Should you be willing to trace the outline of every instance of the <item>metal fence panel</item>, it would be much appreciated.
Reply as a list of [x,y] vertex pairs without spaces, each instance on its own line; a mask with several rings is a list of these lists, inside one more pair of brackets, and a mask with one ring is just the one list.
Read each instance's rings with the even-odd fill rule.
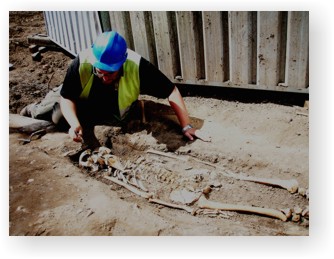
[[[71,12],[50,12],[44,12],[49,37],[70,52],[76,54],[84,48],[88,47],[102,30],[101,28],[109,28],[117,31],[124,36],[130,48],[136,51],[157,66],[175,83],[184,84],[208,85],[254,89],[262,89],[278,91],[303,92],[308,93],[309,79],[309,13],[305,11],[291,12],[246,12],[235,12],[205,11],[201,12],[183,11],[174,12],[168,11],[149,11]],[[101,16],[103,24],[100,24],[99,16]]]
[[89,47],[92,43],[96,36],[102,32],[100,21],[98,16],[98,12],[92,11],[45,11],[44,14],[46,25],[47,32],[50,38],[56,43],[72,54],[75,55],[85,48]]

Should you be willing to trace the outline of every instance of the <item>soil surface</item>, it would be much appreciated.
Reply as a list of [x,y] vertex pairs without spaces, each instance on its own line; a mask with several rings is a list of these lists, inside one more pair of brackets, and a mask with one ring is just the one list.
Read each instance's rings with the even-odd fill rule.
[[[126,176],[132,176],[137,171],[137,177],[154,197],[169,203],[184,205],[182,198],[199,195],[208,184],[212,190],[206,199],[213,201],[279,210],[298,207],[305,209],[309,204],[308,198],[298,193],[291,193],[282,188],[236,179],[226,174],[286,180],[297,179],[300,188],[309,189],[309,125],[308,108],[292,105],[282,105],[268,102],[258,103],[242,102],[196,96],[185,96],[184,99],[194,126],[208,132],[212,138],[212,142],[204,142],[200,140],[188,141],[183,138],[167,100],[161,100],[147,96],[141,96],[145,103],[147,123],[136,121],[125,131],[116,127],[98,126],[94,129],[102,145],[108,136],[112,144],[111,152],[119,158],[120,163],[129,169]],[[18,139],[27,136],[21,133],[9,133],[9,234],[13,236],[30,235],[41,235],[62,236],[66,235],[163,236],[246,236],[309,235],[309,221],[304,216],[297,222],[290,220],[285,222],[276,218],[250,213],[214,210],[199,210],[194,216],[188,211],[154,203],[105,178],[102,172],[91,173],[87,168],[78,167],[78,161],[73,161],[66,155],[81,146],[71,141],[65,132],[49,132],[42,137],[25,145]],[[39,101],[52,89],[61,84],[71,58],[61,51],[49,50],[43,53],[40,61],[33,61],[29,48],[27,37],[36,34],[46,34],[43,14],[39,12],[10,12],[9,43],[9,61],[13,66],[9,73],[9,113],[19,113],[25,105]],[[186,206],[193,209],[198,207],[198,201]],[[161,151],[164,155],[149,153],[150,150]]]

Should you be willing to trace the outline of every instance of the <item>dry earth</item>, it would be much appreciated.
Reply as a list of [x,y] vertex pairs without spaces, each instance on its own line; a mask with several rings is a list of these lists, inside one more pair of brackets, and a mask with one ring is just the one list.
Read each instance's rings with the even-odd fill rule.
[[[101,142],[107,134],[113,142],[112,152],[119,157],[124,165],[127,161],[142,169],[141,178],[147,189],[162,200],[170,202],[170,194],[178,190],[199,191],[209,184],[215,184],[209,199],[215,201],[277,209],[300,207],[305,208],[310,202],[298,193],[292,194],[281,188],[233,179],[224,175],[227,171],[257,177],[288,179],[297,179],[300,187],[309,188],[309,126],[308,109],[300,106],[263,102],[243,102],[211,97],[184,96],[193,124],[211,133],[212,142],[208,143],[197,140],[188,143],[179,133],[178,127],[166,101],[144,96],[149,123],[144,124],[136,123],[125,132],[113,127],[97,126],[95,131]],[[230,212],[221,214],[193,215],[185,211],[151,203],[146,200],[115,184],[102,179],[100,174],[90,174],[66,157],[66,153],[79,147],[62,132],[49,132],[41,138],[24,145],[18,139],[24,135],[17,133],[9,133],[9,234],[13,236],[22,235],[103,235],[126,236],[133,235],[158,236],[208,236],[309,235],[309,222],[304,218],[298,223],[253,214]],[[63,53],[50,50],[42,54],[42,61],[32,61],[27,36],[38,33],[46,33],[41,13],[31,12],[10,12],[10,62],[15,66],[9,73],[9,112],[17,113],[27,104],[40,100],[51,89],[61,83],[70,58]],[[161,151],[167,154],[177,155],[178,159],[147,153],[151,149]],[[198,161],[213,163],[217,168]]]

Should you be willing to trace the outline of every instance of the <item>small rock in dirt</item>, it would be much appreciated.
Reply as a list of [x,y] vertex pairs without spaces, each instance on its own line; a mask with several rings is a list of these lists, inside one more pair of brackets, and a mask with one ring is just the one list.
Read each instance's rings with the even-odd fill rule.
[[27,182],[27,184],[31,183],[35,180],[33,179],[29,179]]

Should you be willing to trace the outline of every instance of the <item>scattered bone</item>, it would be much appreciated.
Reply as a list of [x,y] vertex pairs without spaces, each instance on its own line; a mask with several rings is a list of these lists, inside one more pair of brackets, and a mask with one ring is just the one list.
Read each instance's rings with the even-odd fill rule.
[[280,210],[286,215],[287,219],[290,219],[292,215],[292,209],[288,208]]
[[280,211],[273,209],[264,208],[249,206],[233,204],[222,203],[208,200],[202,195],[199,199],[198,201],[198,205],[200,208],[215,209],[231,211],[236,211],[254,213],[256,214],[268,216],[280,219],[283,221],[287,221],[287,217]]
[[298,215],[301,215],[302,213],[302,209],[299,207],[297,206],[293,208],[293,212]]
[[193,214],[191,215],[195,215],[196,211],[196,209],[194,209],[186,205],[180,205],[166,202],[159,199],[157,199],[149,198],[149,202],[155,203],[169,207],[173,208],[180,209],[187,211],[187,212]]
[[94,151],[92,155],[91,156],[92,159],[95,164],[99,164],[101,166],[105,165],[105,161],[100,153],[99,153],[95,151]]
[[98,152],[100,155],[101,156],[108,154],[112,153],[111,152],[111,149],[108,148],[104,146],[100,146],[102,147],[99,147]]
[[123,181],[123,182],[127,184],[128,182],[123,173],[119,171],[118,174],[119,179],[118,177],[118,179]]
[[145,158],[141,156],[136,160],[135,164],[136,162],[136,164],[140,164],[145,161]]
[[295,222],[299,222],[301,218],[301,216],[302,215],[298,214],[293,213],[291,220],[291,221]]
[[184,189],[180,190],[175,190],[170,193],[170,197],[169,198],[174,202],[178,202],[184,204],[188,204],[186,205],[192,204],[196,201],[198,200],[200,194],[199,193],[195,193]]
[[285,180],[277,179],[264,178],[260,178],[245,176],[239,176],[238,179],[241,180],[254,182],[269,185],[278,186],[287,190],[291,193],[296,193],[298,189],[298,183],[296,179]]
[[302,187],[301,187],[299,188],[298,189],[298,193],[302,196],[306,196],[306,189]]
[[304,218],[309,219],[309,207],[307,206],[302,212],[302,214],[301,214]]
[[148,192],[148,189],[145,187],[140,179],[136,179],[138,186],[140,189],[146,192]]
[[107,176],[104,176],[104,178],[109,180],[117,184],[122,186],[123,187],[136,194],[143,198],[148,199],[154,196],[152,195],[154,194],[150,193],[144,192],[140,190],[139,190],[133,186],[129,184],[125,183],[121,181],[116,178]]
[[116,156],[110,154],[106,154],[104,157],[105,161],[105,164],[121,171],[124,171],[125,170],[124,166],[120,163],[120,159]]
[[82,167],[89,167],[91,163],[88,159],[89,158],[91,154],[91,150],[88,149],[84,151],[80,154],[79,161],[79,166]]
[[183,157],[180,157],[176,155],[169,154],[162,152],[154,150],[150,150],[152,149],[148,150],[145,152],[158,155],[163,156],[170,158],[179,160],[183,161],[187,161],[187,159]]
[[290,193],[294,193],[297,192],[298,188],[298,184],[297,180],[293,179],[289,180],[274,179],[266,178],[260,178],[244,176],[239,175],[232,172],[224,168],[209,162],[203,161],[199,159],[192,157],[190,157],[191,159],[200,163],[208,165],[220,170],[221,170],[221,174],[222,174],[227,177],[232,177],[241,180],[250,181],[268,185],[278,186],[282,188],[287,189]]
[[222,218],[229,219],[230,217],[230,215],[226,212],[220,210],[204,209],[200,209],[200,211],[197,211],[197,214],[207,215],[212,217],[216,217],[218,216]]

